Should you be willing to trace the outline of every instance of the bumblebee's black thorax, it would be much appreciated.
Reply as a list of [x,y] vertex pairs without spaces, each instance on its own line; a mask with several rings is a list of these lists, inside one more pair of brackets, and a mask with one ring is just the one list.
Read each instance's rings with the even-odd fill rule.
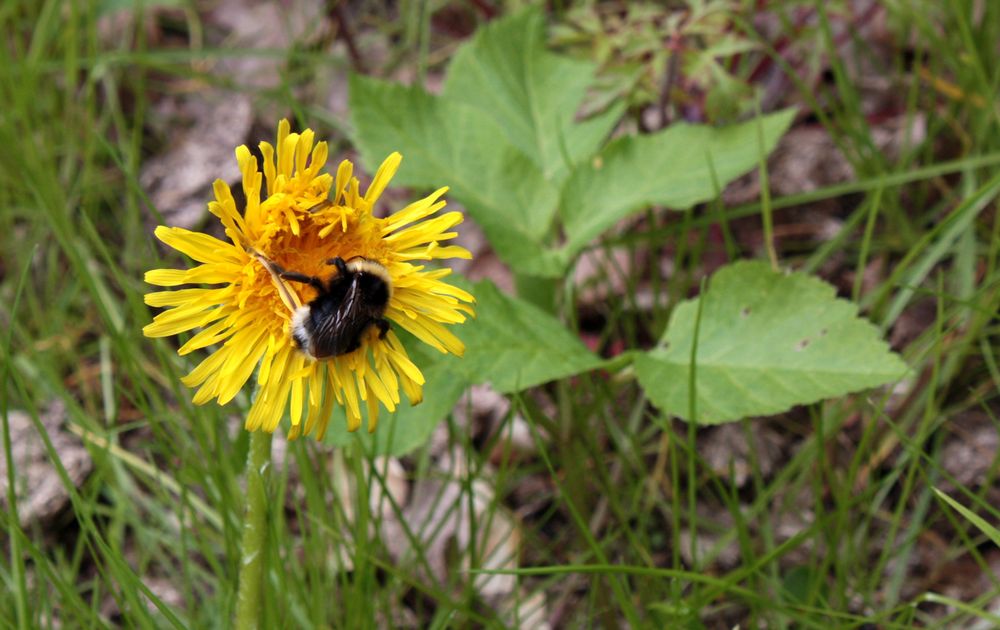
[[383,317],[391,295],[388,272],[382,266],[372,261],[361,259],[346,263],[340,258],[331,261],[338,271],[318,289],[316,297],[307,305],[299,308],[293,317],[292,334],[298,347],[317,359],[330,358],[351,352],[360,347],[363,336],[371,325],[377,325],[383,337],[389,329],[388,321]]

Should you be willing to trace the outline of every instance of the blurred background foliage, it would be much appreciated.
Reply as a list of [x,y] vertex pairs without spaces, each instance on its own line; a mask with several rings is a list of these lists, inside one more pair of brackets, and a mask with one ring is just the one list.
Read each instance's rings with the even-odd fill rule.
[[[992,627],[1000,623],[1000,553],[992,542],[997,521],[997,369],[999,100],[1000,4],[986,0],[812,0],[699,2],[285,1],[10,1],[0,6],[0,144],[0,401],[4,433],[0,616],[9,627],[223,627],[229,624],[235,590],[247,435],[240,429],[246,395],[226,407],[196,407],[177,377],[191,368],[171,344],[143,339],[145,269],[188,264],[153,243],[157,223],[215,230],[204,209],[212,180],[239,181],[232,148],[272,137],[275,121],[286,115],[331,141],[331,155],[358,159],[359,111],[350,111],[351,84],[403,84],[442,95],[450,62],[483,29],[532,6],[540,14],[545,48],[595,71],[568,126],[621,108],[611,142],[646,144],[681,123],[719,126],[791,109],[795,117],[766,162],[709,195],[675,206],[659,198],[642,198],[557,263],[548,278],[515,272],[474,216],[461,227],[461,241],[476,257],[455,269],[502,304],[516,293],[529,302],[511,327],[483,318],[530,351],[535,308],[555,319],[562,334],[539,327],[536,342],[574,343],[587,368],[486,387],[446,364],[427,367],[460,401],[420,418],[430,430],[404,458],[378,455],[375,442],[346,437],[341,447],[276,439],[266,598],[268,627],[830,627]],[[699,293],[703,280],[734,260],[767,258],[769,242],[782,265],[821,278],[870,320],[912,371],[897,385],[720,426],[686,424],[652,406],[628,366],[627,350],[654,348],[679,304]],[[402,207],[412,192],[395,188],[381,211]],[[538,241],[562,249],[566,233],[554,228]]]

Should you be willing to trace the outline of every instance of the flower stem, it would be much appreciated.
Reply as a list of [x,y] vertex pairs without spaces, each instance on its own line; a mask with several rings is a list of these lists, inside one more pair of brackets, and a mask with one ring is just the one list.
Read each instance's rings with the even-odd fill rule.
[[236,614],[234,627],[239,630],[251,630],[259,627],[262,578],[264,570],[264,559],[267,525],[266,481],[269,474],[272,434],[262,431],[251,432],[246,469],[246,506],[241,548],[241,554]]

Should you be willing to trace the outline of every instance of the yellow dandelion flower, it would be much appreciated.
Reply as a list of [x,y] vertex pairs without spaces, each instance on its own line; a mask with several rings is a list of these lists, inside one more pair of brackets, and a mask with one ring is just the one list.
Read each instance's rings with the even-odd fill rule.
[[[361,408],[366,406],[369,432],[375,430],[380,402],[391,413],[400,402],[400,388],[413,405],[421,401],[424,376],[408,356],[393,328],[397,326],[444,353],[463,355],[464,345],[445,325],[460,323],[472,313],[473,296],[443,281],[450,269],[427,270],[419,261],[472,257],[463,247],[440,244],[458,235],[451,229],[463,220],[459,211],[436,215],[445,205],[445,187],[383,219],[372,215],[373,206],[399,167],[402,157],[395,152],[384,161],[363,196],[351,162],[342,161],[334,177],[323,171],[329,153],[326,142],[315,143],[312,129],[292,134],[287,120],[280,121],[276,146],[260,142],[263,173],[246,145],[235,149],[247,205],[241,213],[227,183],[216,179],[210,211],[222,221],[228,241],[180,228],[159,226],[154,233],[162,241],[201,264],[186,270],[159,269],[146,272],[145,281],[165,288],[195,283],[216,286],[152,292],[145,296],[146,305],[167,308],[142,330],[147,337],[163,337],[200,329],[177,350],[182,355],[214,345],[214,351],[181,380],[197,390],[192,400],[199,405],[214,399],[223,405],[234,398],[256,371],[256,395],[246,421],[247,430],[273,432],[288,409],[292,438],[305,434],[324,436],[334,403],[345,407],[349,431],[361,426]],[[367,310],[357,306],[355,293],[344,293],[344,273],[370,272],[368,281],[385,284],[381,307]],[[323,319],[326,342],[323,352],[302,343],[305,309],[321,303],[337,312]],[[341,293],[330,296],[336,284]]]

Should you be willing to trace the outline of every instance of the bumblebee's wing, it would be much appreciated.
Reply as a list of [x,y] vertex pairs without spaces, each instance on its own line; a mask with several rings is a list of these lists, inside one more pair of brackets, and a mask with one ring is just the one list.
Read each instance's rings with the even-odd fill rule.
[[336,315],[337,328],[342,331],[345,336],[354,337],[359,335],[369,323],[370,318],[365,307],[365,298],[359,282],[355,278],[350,284],[343,301],[337,310]]
[[364,295],[358,282],[353,278],[342,297],[327,316],[318,320],[314,338],[321,355],[337,355],[352,351],[359,346],[361,335],[370,323],[371,318],[365,306]]

